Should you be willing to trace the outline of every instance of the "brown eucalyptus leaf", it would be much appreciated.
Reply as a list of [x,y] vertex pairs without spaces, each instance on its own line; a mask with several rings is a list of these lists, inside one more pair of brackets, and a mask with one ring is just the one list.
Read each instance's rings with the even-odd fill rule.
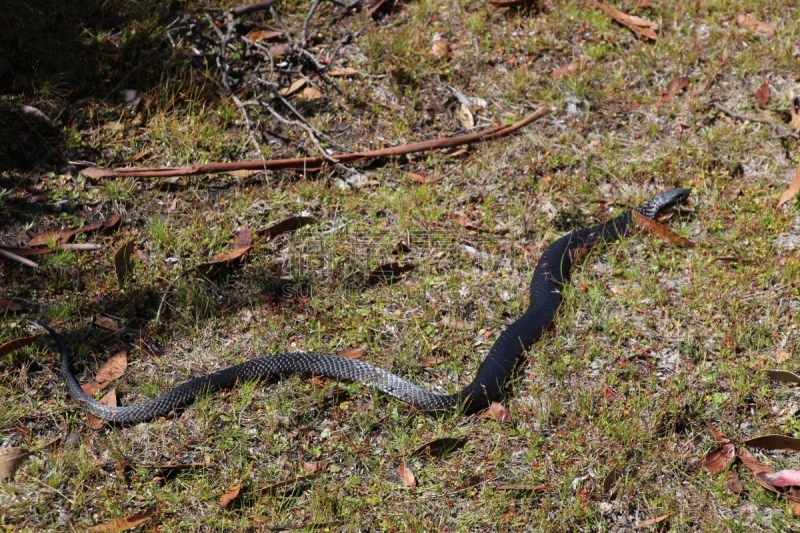
[[634,222],[641,228],[664,241],[676,246],[695,247],[696,243],[679,235],[665,226],[635,211],[632,212]]
[[[105,422],[101,419],[95,417],[87,413],[86,418],[86,424],[89,428],[94,430],[98,430],[102,428]],[[112,389],[98,401],[105,405],[114,407],[118,405],[117,404],[115,389]]]
[[237,484],[229,489],[225,493],[221,495],[220,500],[220,507],[224,508],[226,507],[239,496],[241,488],[241,484]]
[[744,28],[755,33],[759,33],[769,37],[773,36],[776,32],[773,27],[766,23],[753,18],[743,13],[739,13],[736,18],[737,23]]
[[800,165],[799,163],[795,173],[795,175],[788,187],[783,193],[780,198],[778,202],[777,207],[779,207],[786,203],[794,197],[800,190]]
[[754,97],[756,102],[759,107],[764,108],[766,107],[770,99],[771,93],[769,84],[764,82],[755,93]]
[[141,525],[148,521],[160,511],[160,506],[155,506],[132,514],[126,517],[114,520],[86,528],[93,533],[116,533],[129,530]]
[[398,473],[403,483],[406,487],[413,488],[416,486],[417,482],[415,476],[413,472],[407,465],[403,463],[398,469]]
[[132,257],[134,249],[134,241],[130,240],[119,248],[115,253],[114,258],[115,269],[120,287],[124,287],[125,281],[128,275],[131,257]]
[[23,347],[30,345],[40,337],[43,335],[37,334],[31,336],[18,338],[8,342],[0,346],[0,356],[3,356],[13,352]]
[[628,28],[635,33],[653,41],[657,40],[657,35],[655,31],[658,27],[656,23],[642,18],[629,15],[601,2],[597,2],[596,6],[616,21]]
[[17,469],[24,463],[25,459],[32,454],[26,449],[15,447],[0,447],[0,481],[4,481],[12,478]]
[[439,457],[445,454],[462,448],[468,441],[468,439],[464,437],[460,438],[452,438],[444,437],[432,441],[423,445],[411,453],[412,456],[417,456],[428,455],[432,457]]
[[258,235],[262,237],[274,238],[282,234],[292,231],[294,231],[306,225],[313,224],[317,222],[313,217],[301,216],[294,216],[279,222],[263,230],[258,231]]
[[777,434],[768,435],[752,438],[743,442],[746,446],[768,450],[788,450],[800,452],[800,438],[791,437]]

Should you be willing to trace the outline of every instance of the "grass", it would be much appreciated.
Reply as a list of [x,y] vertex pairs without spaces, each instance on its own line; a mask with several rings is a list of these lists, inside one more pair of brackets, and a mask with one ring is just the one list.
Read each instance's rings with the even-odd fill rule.
[[[120,211],[125,224],[112,235],[80,235],[77,241],[104,243],[99,252],[64,251],[36,258],[41,269],[0,262],[1,298],[16,298],[25,308],[0,320],[0,344],[29,334],[26,319],[47,318],[66,336],[83,382],[111,355],[127,347],[131,364],[116,389],[125,405],[149,400],[186,379],[263,354],[300,350],[330,352],[363,347],[363,358],[435,391],[450,392],[468,382],[497,334],[525,310],[532,270],[544,247],[566,231],[605,220],[672,186],[692,187],[692,208],[667,224],[701,246],[679,249],[643,233],[593,251],[574,273],[553,332],[532,348],[503,401],[513,421],[426,415],[360,385],[289,377],[203,397],[177,415],[133,427],[90,430],[59,376],[56,356],[39,343],[0,358],[0,442],[34,451],[12,480],[0,483],[0,525],[9,531],[77,530],[163,504],[153,523],[167,531],[239,531],[283,524],[351,531],[628,531],[645,520],[669,514],[655,529],[665,531],[788,531],[797,525],[780,500],[743,473],[744,491],[736,497],[723,479],[695,467],[714,443],[707,424],[738,440],[771,433],[797,435],[797,388],[768,379],[766,369],[796,369],[800,257],[787,243],[798,233],[798,201],[774,209],[796,166],[796,140],[776,140],[764,125],[732,121],[707,105],[715,99],[738,111],[780,120],[794,76],[798,12],[791,4],[749,0],[738,8],[776,27],[776,36],[764,39],[737,26],[731,3],[713,0],[690,4],[618,2],[619,10],[661,22],[658,42],[644,43],[584,1],[564,0],[541,11],[510,11],[455,1],[403,4],[373,21],[360,11],[335,20],[332,5],[324,3],[311,24],[331,50],[344,29],[360,33],[340,51],[341,65],[374,76],[337,81],[324,100],[304,107],[315,126],[354,151],[458,132],[457,106],[442,81],[488,103],[473,111],[477,122],[511,123],[539,104],[556,108],[548,118],[509,138],[474,147],[464,159],[432,153],[361,168],[366,185],[340,188],[342,173],[191,177],[170,181],[120,179],[96,183],[82,177],[67,161],[150,166],[254,158],[238,107],[218,87],[219,72],[189,62],[189,42],[172,49],[166,37],[167,25],[195,7],[179,2],[41,2],[10,7],[0,44],[12,70],[0,76],[0,193],[0,243],[24,245],[26,232],[71,227]],[[231,248],[234,234],[243,224],[255,230],[303,213],[319,222],[273,242],[258,239],[245,264],[200,275],[192,268]],[[282,129],[265,115],[257,120],[293,142],[288,146],[265,135],[262,153],[281,158],[315,150],[303,132]],[[409,245],[395,260],[418,266],[394,285],[365,286],[362,275],[391,260],[400,240]],[[131,238],[140,250],[125,288],[118,285],[112,253]],[[467,437],[465,447],[435,458],[413,456],[414,450],[439,437]],[[285,25],[299,28],[311,2],[299,1],[277,6]],[[146,93],[148,104],[139,114],[125,109],[116,91],[131,88]],[[26,122],[13,110],[20,104],[35,106],[51,117],[51,125]],[[688,91],[658,104],[668,81],[682,74],[690,79]],[[758,110],[752,95],[765,79],[774,87],[767,111]],[[794,454],[759,453],[775,469],[796,467]],[[453,47],[449,60],[429,55],[435,33]],[[397,471],[403,463],[416,474],[417,487],[405,488]],[[97,316],[112,317],[123,330],[115,334],[92,323]],[[611,494],[602,494],[603,479],[615,466],[621,473]],[[241,497],[223,509],[219,496],[241,484]],[[458,214],[489,230],[475,235],[457,223]],[[576,72],[554,80],[550,72],[574,60]],[[414,183],[403,170],[437,178],[434,184]],[[445,327],[443,316],[466,322],[470,329]],[[307,480],[303,464],[327,465]],[[742,190],[732,201],[722,193],[734,185]],[[503,484],[539,487],[535,490],[503,490]],[[161,471],[166,465],[197,465],[183,470]],[[287,479],[287,487],[264,490]]]

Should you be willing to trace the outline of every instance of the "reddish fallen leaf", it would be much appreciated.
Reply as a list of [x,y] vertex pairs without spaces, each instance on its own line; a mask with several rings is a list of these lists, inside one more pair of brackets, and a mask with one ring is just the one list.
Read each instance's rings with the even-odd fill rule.
[[269,227],[263,230],[258,231],[258,236],[263,237],[274,238],[285,233],[296,230],[304,226],[318,222],[313,217],[301,216],[296,216],[288,218]]
[[573,74],[577,68],[577,63],[573,62],[561,66],[555,69],[549,76],[553,79],[558,79],[565,76]]
[[794,197],[800,190],[800,163],[796,170],[795,175],[788,187],[783,193],[780,198],[778,202],[777,207],[779,207],[786,203]]
[[8,299],[0,298],[0,312],[7,312],[12,311],[10,312],[18,311],[22,310],[22,306],[18,303],[17,303],[12,299]]
[[339,356],[351,359],[360,359],[363,353],[364,349],[362,348],[353,348],[355,349],[350,349],[338,352],[337,353]]
[[325,379],[317,376],[313,376],[310,378],[310,382],[313,387],[318,387],[316,388],[323,387],[325,384]]
[[773,434],[749,439],[743,442],[746,446],[768,450],[783,450],[800,451],[800,438],[796,438],[783,435]]
[[457,214],[455,217],[459,225],[464,228],[471,231],[475,231],[476,232],[481,230],[480,226],[471,221],[462,215]]
[[454,149],[449,149],[445,151],[445,156],[449,158],[459,158],[469,153],[469,150],[465,148],[452,148]]
[[247,248],[251,247],[253,243],[252,234],[251,230],[247,226],[243,226],[240,230],[236,235],[234,245],[234,249]]
[[739,476],[738,470],[734,469],[726,471],[725,477],[726,485],[729,490],[733,493],[737,495],[741,493],[743,489],[743,485],[741,480]]
[[468,440],[466,437],[458,438],[446,438],[436,439],[420,447],[410,454],[414,456],[428,455],[432,457],[438,457],[450,452],[457,450],[463,447]]
[[403,483],[406,487],[413,488],[416,486],[417,482],[414,474],[412,470],[404,464],[401,464],[398,470],[398,473]]
[[0,481],[11,479],[18,468],[24,463],[25,459],[32,454],[26,449],[15,447],[0,447]]
[[757,474],[764,473],[771,473],[775,471],[769,466],[761,462],[746,448],[743,446],[739,448],[738,455],[743,465],[754,474],[754,480],[763,487],[769,490],[777,493],[779,492],[775,487],[759,478]]
[[667,84],[666,91],[662,95],[659,102],[667,102],[677,94],[683,91],[688,87],[689,83],[689,77],[681,76],[673,79]]
[[367,275],[366,282],[369,285],[376,285],[380,283],[392,284],[400,280],[403,274],[411,271],[415,269],[416,265],[409,263],[401,266],[398,262],[393,262],[378,266]]
[[744,28],[755,33],[759,33],[769,37],[773,36],[776,33],[773,27],[766,23],[753,18],[743,13],[739,13],[736,18],[737,23]]
[[87,531],[94,533],[116,533],[129,530],[141,525],[148,521],[160,511],[160,505],[132,514],[124,518],[117,519],[93,526],[87,528]]
[[603,3],[597,1],[596,6],[616,21],[628,28],[635,33],[653,41],[657,40],[657,35],[654,30],[658,28],[658,24],[646,19],[629,15]]
[[40,334],[15,339],[4,344],[0,346],[0,356],[6,355],[31,344],[42,335]]
[[237,484],[224,493],[220,498],[220,505],[223,509],[226,507],[239,496],[241,488],[241,484]]
[[664,241],[677,246],[695,247],[696,243],[679,235],[665,226],[635,211],[632,212],[634,222],[647,232],[658,237]]
[[670,517],[674,513],[669,513],[664,515],[663,515],[656,518],[650,519],[640,523],[633,527],[636,530],[643,529],[650,526],[663,521]]
[[[115,389],[111,389],[110,391],[99,400],[99,402],[105,405],[114,407],[118,405],[117,404]],[[86,417],[86,425],[91,429],[98,430],[102,428],[105,422],[102,420],[91,415],[87,414]]]
[[800,486],[800,470],[786,469],[775,472],[763,472],[756,474],[759,479],[775,487],[785,488],[792,486]]
[[736,453],[734,444],[726,437],[712,426],[710,428],[715,437],[716,442],[720,444],[708,452],[704,458],[700,461],[699,466],[713,473],[719,473],[726,469],[735,459]]
[[436,178],[427,176],[423,174],[420,174],[404,171],[403,174],[412,181],[418,183],[434,183],[437,181]]
[[296,93],[302,89],[307,83],[305,78],[300,78],[292,83],[288,88],[279,89],[279,93],[283,96],[290,96]]
[[63,229],[59,231],[50,231],[33,235],[28,244],[29,247],[33,247],[47,245],[56,240],[59,245],[67,244],[76,234],[93,231],[101,228],[104,225],[102,221],[97,220],[76,229],[70,230]]
[[766,107],[770,99],[771,93],[769,84],[764,82],[755,93],[754,97],[756,102],[759,107],[764,108]]
[[478,484],[483,481],[484,477],[479,475],[475,475],[467,478],[458,485],[454,490],[459,491],[469,488]]
[[130,259],[134,250],[134,241],[130,240],[119,248],[115,253],[114,258],[115,269],[120,287],[124,287],[125,281],[128,275],[130,263]]
[[227,252],[223,252],[215,255],[211,260],[211,264],[228,263],[233,263],[239,261],[241,261],[246,254],[252,247],[243,247],[245,248],[240,248]]
[[428,368],[434,366],[443,362],[444,361],[442,358],[422,356],[419,359],[421,366]]
[[121,219],[121,214],[116,213],[104,221],[101,228],[101,232],[106,234],[110,233],[120,225]]
[[505,423],[511,423],[511,418],[509,413],[505,407],[498,402],[493,401],[487,409],[478,414],[476,418],[481,419],[490,419]]

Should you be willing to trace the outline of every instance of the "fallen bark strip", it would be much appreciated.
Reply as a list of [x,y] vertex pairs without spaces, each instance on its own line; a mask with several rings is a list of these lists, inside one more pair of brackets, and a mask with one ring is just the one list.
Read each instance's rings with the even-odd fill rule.
[[88,178],[95,179],[110,177],[170,177],[220,173],[238,170],[274,170],[315,171],[332,165],[328,159],[334,159],[339,163],[352,163],[374,158],[396,156],[419,152],[434,150],[493,140],[506,136],[523,127],[547,115],[552,110],[548,108],[541,108],[516,123],[508,126],[497,126],[478,132],[449,138],[437,139],[388,148],[361,152],[333,155],[328,158],[318,157],[201,164],[181,167],[127,167],[112,169],[97,167],[89,167],[80,171]]

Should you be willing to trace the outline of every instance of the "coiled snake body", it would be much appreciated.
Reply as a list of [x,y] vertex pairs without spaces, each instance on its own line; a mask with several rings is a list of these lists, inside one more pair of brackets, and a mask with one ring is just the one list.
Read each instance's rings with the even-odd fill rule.
[[[472,382],[459,392],[448,395],[429,392],[398,376],[366,362],[332,355],[313,353],[285,353],[251,360],[186,382],[150,402],[138,405],[118,407],[104,405],[85,394],[71,371],[69,351],[62,338],[47,325],[41,324],[57,342],[61,357],[61,372],[71,395],[83,409],[98,418],[121,424],[134,424],[168,414],[178,407],[189,404],[201,393],[231,387],[241,381],[287,374],[300,373],[358,382],[374,387],[418,409],[428,411],[463,409],[465,413],[476,412],[488,406],[491,400],[497,397],[524,353],[552,323],[562,300],[560,288],[569,275],[576,253],[588,251],[600,242],[612,241],[626,234],[632,226],[632,213],[630,211],[603,224],[570,232],[560,238],[545,250],[536,266],[530,286],[530,306],[522,316],[503,331],[489,351]],[[678,188],[660,194],[634,210],[649,218],[654,218],[665,209],[686,199],[691,191]]]

